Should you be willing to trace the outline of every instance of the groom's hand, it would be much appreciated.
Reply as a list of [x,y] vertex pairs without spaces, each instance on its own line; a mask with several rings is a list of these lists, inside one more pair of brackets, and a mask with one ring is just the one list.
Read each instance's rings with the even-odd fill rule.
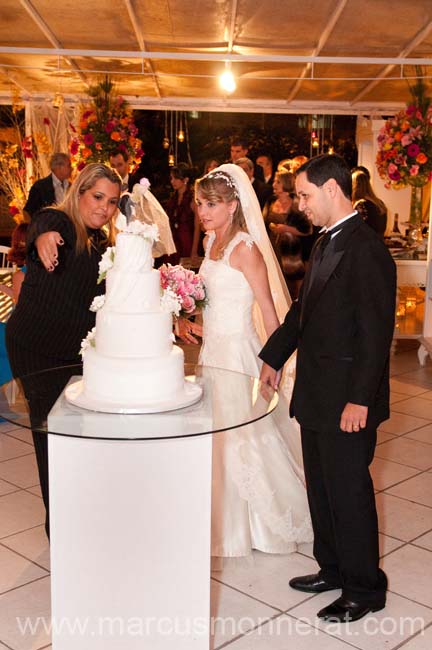
[[351,403],[347,403],[342,413],[340,423],[340,430],[350,433],[360,431],[360,429],[364,429],[366,426],[368,411],[368,407],[362,405]]
[[261,370],[260,377],[260,381],[265,384],[269,385],[276,390],[279,385],[281,374],[281,370],[277,371],[270,366],[268,364],[264,363]]

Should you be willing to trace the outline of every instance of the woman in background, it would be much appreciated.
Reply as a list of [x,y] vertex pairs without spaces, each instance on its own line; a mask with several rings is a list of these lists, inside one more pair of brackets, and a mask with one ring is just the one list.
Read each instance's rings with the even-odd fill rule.
[[284,274],[292,299],[296,300],[305,272],[305,263],[309,257],[311,245],[310,236],[312,232],[312,226],[306,215],[298,211],[295,196],[295,176],[290,172],[281,170],[276,172],[273,183],[274,197],[272,201],[265,206],[263,213],[265,223],[268,229],[270,239]]
[[181,257],[191,257],[194,240],[194,235],[196,228],[196,223],[195,206],[191,184],[193,177],[193,171],[184,163],[180,163],[170,170],[170,180],[174,193],[167,203],[166,208],[176,249],[177,252],[160,261],[167,261],[174,265],[179,264]]
[[368,225],[383,239],[387,225],[387,209],[383,201],[377,197],[373,190],[368,176],[361,170],[357,170],[352,173],[353,188],[352,195],[353,206]]

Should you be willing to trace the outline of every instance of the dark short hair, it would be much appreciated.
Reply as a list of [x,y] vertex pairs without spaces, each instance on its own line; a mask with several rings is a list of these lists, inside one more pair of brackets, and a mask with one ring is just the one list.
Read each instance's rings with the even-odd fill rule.
[[128,163],[129,157],[129,155],[127,151],[121,148],[117,148],[112,150],[109,152],[109,158],[116,157],[114,156],[120,155],[122,156],[124,161]]
[[192,168],[184,162],[180,162],[177,166],[170,168],[170,174],[175,178],[183,180],[183,179],[188,178],[191,183],[194,179],[194,173]]
[[296,171],[296,175],[305,172],[308,180],[319,188],[323,185],[330,179],[334,179],[341,189],[345,197],[351,200],[352,192],[352,181],[351,172],[346,162],[341,156],[334,154],[323,154],[312,158],[305,163]]
[[240,146],[244,149],[249,149],[249,145],[248,141],[244,138],[242,137],[235,136],[231,139],[230,146]]

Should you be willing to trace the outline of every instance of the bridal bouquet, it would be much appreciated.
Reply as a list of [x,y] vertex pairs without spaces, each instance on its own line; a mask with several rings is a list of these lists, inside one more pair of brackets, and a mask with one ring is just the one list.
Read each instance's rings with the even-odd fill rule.
[[163,290],[163,294],[161,300],[161,305],[164,310],[173,312],[176,317],[181,316],[189,316],[196,310],[202,309],[206,303],[206,294],[204,284],[201,276],[179,265],[173,266],[169,264],[160,267],[161,286]]

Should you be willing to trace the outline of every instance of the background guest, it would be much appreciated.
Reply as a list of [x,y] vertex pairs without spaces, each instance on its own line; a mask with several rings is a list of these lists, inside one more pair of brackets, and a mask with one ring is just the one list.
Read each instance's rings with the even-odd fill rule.
[[363,171],[358,170],[352,173],[353,191],[352,193],[353,205],[367,224],[383,239],[387,225],[387,209],[383,201],[376,196],[371,185],[369,178]]
[[140,175],[130,173],[130,160],[127,152],[120,149],[116,149],[110,153],[109,162],[110,160],[110,166],[118,172],[122,180],[122,191],[127,191],[132,192],[134,185],[140,181]]
[[292,299],[296,300],[305,272],[305,261],[309,258],[311,244],[309,236],[312,235],[312,225],[306,216],[298,210],[295,195],[294,175],[286,170],[276,172],[273,184],[274,199],[265,206],[263,214],[271,241],[285,277]]
[[230,150],[230,162],[235,163],[239,158],[243,158],[248,156],[249,146],[248,142],[244,138],[238,137],[233,137],[231,141]]
[[194,197],[191,185],[193,178],[193,170],[185,163],[180,163],[175,167],[171,168],[170,173],[170,182],[174,192],[165,207],[167,213],[170,220],[170,224],[173,237],[176,248],[176,252],[165,259],[161,258],[161,262],[167,261],[173,265],[178,264],[182,257],[191,257],[193,252],[197,255],[197,250],[193,251],[193,246],[198,247],[199,235],[201,231],[199,222],[195,212],[195,206]]
[[217,159],[213,158],[210,158],[205,161],[203,168],[203,175],[205,175],[220,165],[220,163]]
[[264,153],[259,155],[256,159],[256,165],[262,168],[264,182],[272,186],[274,178],[273,160],[271,155],[268,153]]
[[235,164],[242,168],[246,173],[251,183],[257,197],[261,210],[263,209],[265,204],[270,198],[272,194],[272,188],[265,182],[255,178],[254,171],[254,164],[252,160],[246,157],[237,159]]
[[71,165],[69,156],[64,153],[56,153],[51,157],[50,164],[51,173],[48,176],[38,180],[31,187],[27,201],[23,209],[31,219],[38,210],[44,207],[50,205],[58,204],[62,202],[69,187],[69,179],[71,172]]

